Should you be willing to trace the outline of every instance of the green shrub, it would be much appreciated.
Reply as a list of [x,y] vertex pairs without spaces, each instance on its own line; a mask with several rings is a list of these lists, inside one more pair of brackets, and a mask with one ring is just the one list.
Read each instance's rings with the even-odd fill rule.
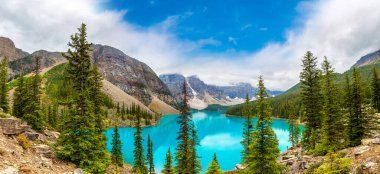
[[30,148],[31,144],[31,140],[30,142],[29,139],[24,135],[26,134],[20,134],[17,138],[17,140],[19,144],[20,145],[24,148],[22,149],[26,149]]
[[0,112],[0,118],[7,118],[8,116],[6,113],[2,112]]
[[351,160],[347,158],[339,158],[338,154],[334,154],[330,153],[325,157],[327,157],[325,162],[312,173],[315,174],[347,174],[350,172]]
[[312,164],[311,164],[307,170],[305,170],[305,174],[314,174],[312,173],[324,163],[322,162],[317,162]]

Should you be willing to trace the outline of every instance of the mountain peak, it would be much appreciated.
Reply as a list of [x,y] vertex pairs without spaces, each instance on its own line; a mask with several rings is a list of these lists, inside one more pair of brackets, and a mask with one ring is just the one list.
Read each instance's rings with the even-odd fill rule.
[[14,42],[10,39],[6,37],[1,37],[0,35],[0,57],[8,57],[10,61],[11,60],[15,60],[26,56],[28,53],[25,52],[20,49],[17,49],[15,46]]
[[353,66],[354,67],[359,67],[367,65],[372,64],[379,62],[380,58],[380,49],[376,51],[368,54],[360,58]]

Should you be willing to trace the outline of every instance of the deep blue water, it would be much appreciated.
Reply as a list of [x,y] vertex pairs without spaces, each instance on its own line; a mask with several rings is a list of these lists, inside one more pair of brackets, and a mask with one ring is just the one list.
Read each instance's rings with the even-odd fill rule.
[[[235,165],[241,161],[241,153],[242,147],[240,143],[242,136],[242,129],[244,118],[238,117],[226,117],[222,112],[206,111],[201,111],[199,112],[193,112],[193,120],[197,128],[200,145],[197,149],[197,153],[201,156],[201,163],[203,170],[206,170],[212,159],[213,154],[216,153],[222,170],[226,171],[234,169]],[[144,147],[146,151],[146,140],[149,133],[153,141],[154,159],[156,172],[159,174],[163,167],[165,159],[165,155],[169,147],[170,147],[173,157],[177,142],[176,139],[179,127],[176,123],[177,115],[168,115],[163,117],[158,125],[151,127],[143,128]],[[125,161],[130,164],[133,164],[133,134],[135,130],[134,128],[119,128],[122,142],[123,154]],[[279,147],[281,152],[287,149],[290,145],[288,138],[288,123],[286,120],[274,119],[272,126],[279,140]],[[105,133],[108,139],[107,146],[107,150],[111,151],[111,145],[113,128],[109,128]]]

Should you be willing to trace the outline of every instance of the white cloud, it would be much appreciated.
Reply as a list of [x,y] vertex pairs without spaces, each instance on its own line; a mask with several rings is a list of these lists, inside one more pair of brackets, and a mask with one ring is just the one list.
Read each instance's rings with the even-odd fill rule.
[[[299,4],[298,9],[301,17],[297,21],[297,27],[288,29],[285,43],[270,43],[264,48],[256,52],[237,52],[233,49],[220,53],[201,53],[195,54],[203,45],[218,45],[219,41],[209,38],[205,38],[197,41],[179,40],[169,29],[173,27],[184,17],[189,17],[195,13],[189,11],[181,16],[173,16],[159,24],[148,28],[142,28],[123,21],[123,17],[128,11],[113,11],[101,9],[102,0],[36,0],[32,1],[16,0],[0,0],[0,35],[11,38],[18,47],[31,52],[42,48],[53,51],[65,51],[71,34],[75,32],[82,21],[88,24],[89,41],[96,43],[106,44],[120,49],[130,56],[135,57],[151,66],[158,74],[165,73],[182,73],[186,75],[198,74],[200,78],[211,84],[228,84],[232,82],[239,82],[246,81],[256,84],[257,78],[261,73],[264,77],[267,87],[273,89],[286,89],[297,83],[300,69],[300,59],[307,50],[312,51],[318,57],[328,56],[336,70],[340,72],[348,68],[362,55],[380,48],[380,20],[380,13],[378,9],[380,1],[376,0],[369,0],[362,2],[355,0],[318,0]],[[228,39],[233,43],[235,38]]]

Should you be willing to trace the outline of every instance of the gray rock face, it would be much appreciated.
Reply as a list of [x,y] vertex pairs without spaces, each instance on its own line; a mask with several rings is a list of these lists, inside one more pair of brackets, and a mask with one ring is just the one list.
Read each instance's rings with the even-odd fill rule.
[[25,132],[31,130],[29,126],[21,124],[21,120],[16,118],[0,118],[0,129],[2,129],[3,134],[6,135],[17,135]]
[[128,56],[121,51],[115,48],[109,46],[97,45],[92,45],[93,53],[93,60],[95,64],[97,64],[105,79],[109,81],[120,88],[127,93],[135,97],[141,101],[146,105],[150,104],[152,99],[151,95],[157,95],[160,99],[169,104],[174,102],[174,99],[171,94],[168,88],[160,79],[151,68],[144,63],[137,60]]
[[8,38],[2,37],[0,37],[0,57],[8,57],[10,61],[11,61],[24,57],[28,55],[29,54],[25,52],[20,49],[17,49],[14,44],[13,41]]
[[353,66],[354,67],[360,67],[366,65],[375,63],[379,61],[380,59],[380,50],[379,50],[377,51],[376,51],[372,53],[366,55],[360,58]]

